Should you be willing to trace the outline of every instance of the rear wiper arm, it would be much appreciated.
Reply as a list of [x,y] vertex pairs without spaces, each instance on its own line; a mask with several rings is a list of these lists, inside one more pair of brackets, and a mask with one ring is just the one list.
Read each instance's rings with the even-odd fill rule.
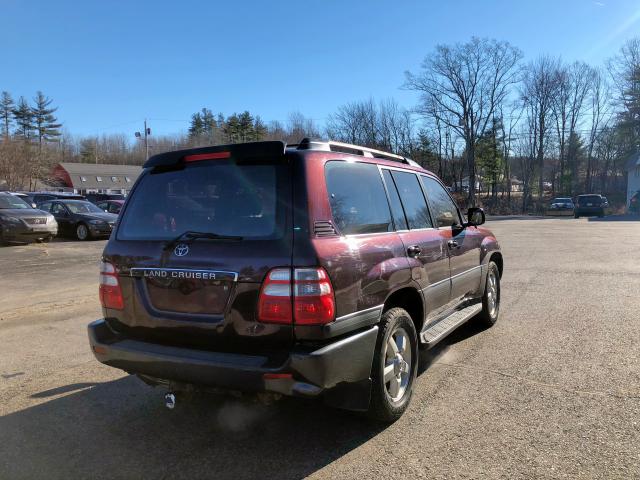
[[211,232],[185,231],[173,239],[168,241],[163,249],[168,250],[176,244],[181,241],[200,239],[221,240],[228,240],[239,241],[244,238],[241,236],[234,236],[218,234]]

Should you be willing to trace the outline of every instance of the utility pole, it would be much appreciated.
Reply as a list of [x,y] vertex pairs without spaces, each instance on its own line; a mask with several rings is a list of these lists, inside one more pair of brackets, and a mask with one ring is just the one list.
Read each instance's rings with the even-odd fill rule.
[[151,134],[151,129],[147,127],[147,122],[145,118],[144,123],[144,131],[142,135],[141,132],[135,132],[135,137],[138,138],[144,138],[145,154],[145,161],[148,160],[149,156],[149,149],[148,138]]

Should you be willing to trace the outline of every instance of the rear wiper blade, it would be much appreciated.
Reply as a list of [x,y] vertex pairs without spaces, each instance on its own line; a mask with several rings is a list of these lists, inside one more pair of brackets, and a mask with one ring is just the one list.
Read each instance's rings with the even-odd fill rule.
[[169,249],[176,244],[181,241],[194,240],[199,239],[222,240],[228,240],[239,241],[244,238],[240,236],[223,235],[211,232],[186,231],[171,240],[167,242],[164,248],[165,250]]

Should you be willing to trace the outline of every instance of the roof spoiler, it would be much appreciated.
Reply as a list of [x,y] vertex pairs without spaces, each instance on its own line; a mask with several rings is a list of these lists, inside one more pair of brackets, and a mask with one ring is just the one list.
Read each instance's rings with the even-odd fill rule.
[[252,158],[271,158],[284,156],[286,148],[286,143],[281,141],[265,141],[261,142],[255,142],[236,144],[212,146],[174,151],[158,154],[151,157],[144,164],[143,168],[163,167],[167,167],[185,162],[186,157],[206,159],[207,154],[212,154],[210,158],[225,158],[232,157],[237,160]]

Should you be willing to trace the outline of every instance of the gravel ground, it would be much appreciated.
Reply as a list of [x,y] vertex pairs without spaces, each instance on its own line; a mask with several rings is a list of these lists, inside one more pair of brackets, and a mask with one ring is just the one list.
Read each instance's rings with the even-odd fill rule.
[[467,324],[432,351],[424,353],[412,405],[399,421],[388,427],[373,425],[359,416],[327,408],[320,403],[286,399],[269,406],[230,398],[199,396],[170,412],[163,407],[162,390],[149,388],[133,378],[96,362],[88,349],[84,325],[99,316],[96,267],[104,242],[69,242],[0,248],[0,479],[39,478],[236,478],[433,478],[640,478],[640,255],[640,222],[595,220],[510,218],[488,222],[502,245],[505,260],[500,321],[488,331]]

